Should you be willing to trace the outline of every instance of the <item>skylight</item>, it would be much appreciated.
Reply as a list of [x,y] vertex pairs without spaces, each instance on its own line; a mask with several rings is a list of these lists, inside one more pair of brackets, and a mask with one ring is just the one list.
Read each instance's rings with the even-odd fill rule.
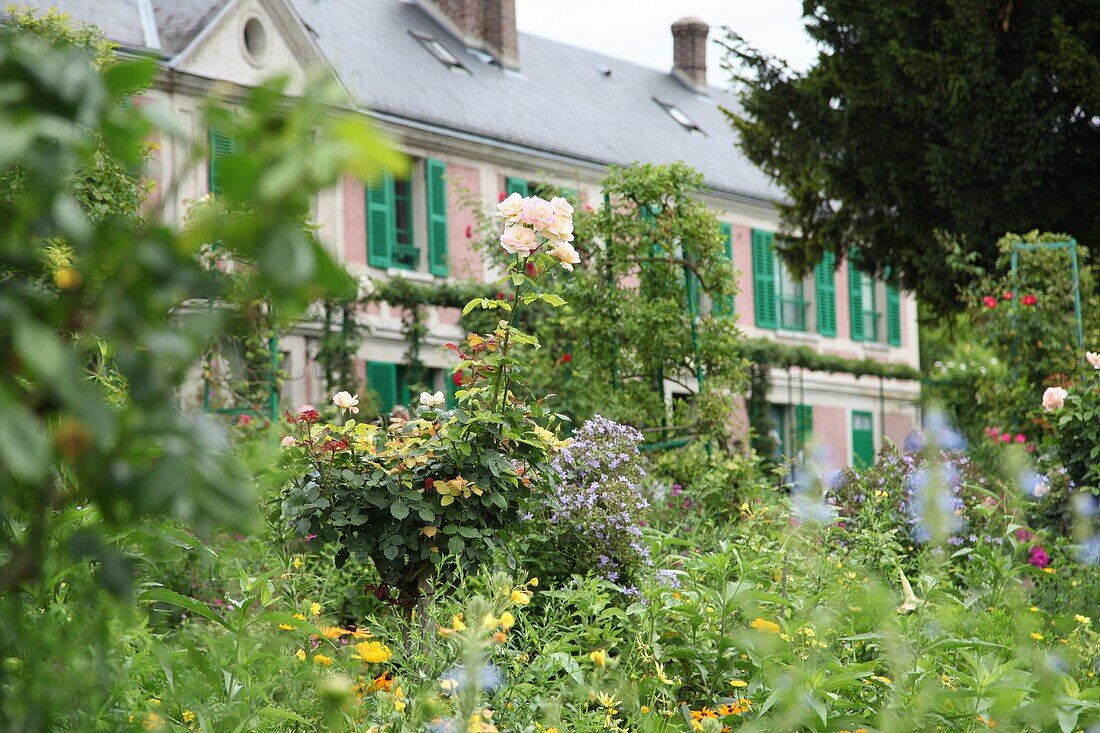
[[705,134],[702,130],[687,114],[674,104],[666,102],[654,97],[654,101],[659,105],[679,124],[689,131]]
[[416,32],[410,30],[410,34],[415,38],[440,62],[450,69],[470,73],[468,69],[463,65],[459,59],[437,40],[432,36]]

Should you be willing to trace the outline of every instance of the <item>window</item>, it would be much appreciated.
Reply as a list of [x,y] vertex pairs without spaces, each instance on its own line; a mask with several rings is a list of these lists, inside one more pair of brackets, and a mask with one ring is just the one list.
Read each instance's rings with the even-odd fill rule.
[[548,199],[558,196],[565,198],[575,206],[579,203],[578,190],[546,183],[531,181],[527,179],[516,177],[505,177],[505,195],[509,196],[513,193],[519,193],[522,197],[537,196]]
[[901,326],[900,295],[896,288],[885,284],[859,269],[857,262],[849,261],[849,294],[851,318],[851,336],[854,341],[885,342],[892,346],[901,346]]
[[427,260],[430,272],[439,277],[446,277],[449,273],[445,164],[438,159],[428,158],[416,165],[413,169],[423,168],[424,180],[422,204],[425,210],[423,222],[426,226],[418,227],[415,175],[400,181],[385,171],[376,174],[366,186],[366,198],[368,262],[371,266],[385,269],[391,267],[415,271],[421,269],[423,263],[421,252],[426,243],[428,256]]
[[260,63],[265,59],[267,48],[267,40],[265,28],[258,18],[252,17],[245,22],[242,35],[242,41],[249,61],[256,65]]
[[454,393],[455,389],[448,370],[432,368],[425,368],[420,375],[414,374],[408,365],[368,361],[366,367],[368,387],[377,398],[377,409],[380,414],[388,415],[397,406],[404,406],[412,410],[416,409],[421,391],[445,391],[449,405],[453,405]]
[[428,52],[449,69],[470,74],[469,70],[463,65],[459,59],[437,40],[433,37],[429,35],[409,30],[410,34],[420,42]]
[[218,196],[222,193],[223,176],[230,159],[242,152],[241,142],[236,138],[229,135],[219,128],[215,126],[209,129],[210,138],[209,145],[208,172],[208,189],[211,195]]
[[[716,316],[724,316],[728,317],[733,315],[735,310],[735,298],[732,294],[724,297],[720,296],[712,301],[712,314]],[[732,236],[732,230],[731,225],[727,222],[720,222],[720,232],[724,245],[726,258],[732,263],[733,259]]]
[[806,330],[805,317],[807,305],[802,281],[793,277],[786,266],[777,257],[774,244],[774,233],[762,230],[753,230],[752,234],[755,323],[760,328],[780,328],[802,331]]
[[657,97],[653,97],[654,101],[665,110],[667,114],[684,128],[690,132],[697,132],[701,134],[705,134],[699,126],[682,110],[674,104],[663,101]]
[[835,255],[831,252],[825,252],[822,259],[815,268],[814,274],[815,282],[815,306],[818,332],[823,335],[835,337],[837,332],[836,296],[835,279]]

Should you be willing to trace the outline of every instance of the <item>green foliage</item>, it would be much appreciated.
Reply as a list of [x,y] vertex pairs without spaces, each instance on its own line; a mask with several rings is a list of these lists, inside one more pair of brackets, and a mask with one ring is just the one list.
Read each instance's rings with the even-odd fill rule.
[[800,73],[753,50],[735,33],[727,38],[728,60],[741,92],[741,109],[729,113],[744,152],[783,188],[789,201],[780,207],[785,228],[801,235],[783,253],[798,272],[807,272],[827,250],[842,254],[858,247],[862,264],[881,274],[889,269],[896,281],[942,313],[957,308],[956,293],[970,282],[967,270],[954,268],[948,255],[956,247],[970,263],[991,270],[998,257],[997,240],[1005,231],[1026,231],[1038,221],[1090,243],[1100,235],[1092,200],[1096,198],[1095,179],[1090,174],[1098,148],[1095,119],[1100,63],[1096,50],[1100,32],[1092,4],[1084,0],[1045,0],[1035,3],[942,2],[858,3],[829,0],[804,4],[807,31],[821,49],[814,66]]
[[1100,372],[1090,366],[1083,378],[1070,383],[1064,406],[1049,416],[1051,426],[1049,437],[1044,446],[1064,469],[1072,486],[1080,493],[1061,497],[1061,512],[1067,516],[1076,502],[1078,508],[1076,522],[1066,522],[1063,516],[1063,527],[1070,529],[1083,541],[1091,537],[1095,522],[1088,519],[1095,511],[1093,504],[1100,495]]

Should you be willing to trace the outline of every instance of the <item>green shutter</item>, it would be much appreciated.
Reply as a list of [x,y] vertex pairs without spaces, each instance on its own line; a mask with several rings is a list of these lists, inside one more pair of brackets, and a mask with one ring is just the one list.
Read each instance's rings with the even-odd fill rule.
[[801,404],[795,406],[795,415],[798,440],[801,447],[805,447],[812,441],[813,435],[813,406]]
[[886,290],[887,324],[887,337],[888,343],[892,346],[901,346],[901,318],[900,297],[899,292],[895,287],[887,285]]
[[[734,312],[734,297],[732,294],[728,296],[719,296],[714,299],[712,303],[712,313],[717,316],[732,316]],[[720,233],[723,240],[724,249],[726,258],[732,265],[733,255],[732,232],[731,225],[727,222],[720,222]]]
[[236,139],[226,134],[216,127],[210,127],[210,137],[208,167],[208,178],[209,192],[216,197],[222,193],[222,178],[225,159],[238,153],[238,144]]
[[753,229],[752,234],[752,249],[754,292],[755,322],[758,328],[777,328],[777,311],[775,285],[775,257],[772,232]]
[[837,333],[835,274],[835,255],[831,252],[825,252],[821,262],[815,268],[817,327],[819,334],[836,337]]
[[430,273],[439,277],[446,277],[449,273],[446,190],[445,173],[445,163],[435,158],[427,158],[425,162],[427,209],[428,213],[428,244]]
[[394,223],[394,184],[393,177],[387,170],[370,179],[366,187],[366,205],[368,252],[368,262],[371,266],[379,268],[388,268],[393,265]]
[[579,205],[579,193],[577,189],[567,188],[562,188],[561,193],[562,197],[568,200],[572,205],[577,206]]
[[873,422],[872,412],[852,411],[852,462],[855,467],[862,468],[873,465],[875,457]]
[[862,274],[853,260],[849,258],[848,269],[849,309],[850,313],[851,339],[855,341],[864,341],[864,321],[862,291]]
[[528,180],[524,179],[512,177],[505,178],[505,189],[506,197],[516,192],[525,197],[530,195]]
[[367,362],[366,369],[368,388],[375,392],[379,401],[379,411],[384,414],[389,413],[398,402],[397,365],[392,363],[374,362]]

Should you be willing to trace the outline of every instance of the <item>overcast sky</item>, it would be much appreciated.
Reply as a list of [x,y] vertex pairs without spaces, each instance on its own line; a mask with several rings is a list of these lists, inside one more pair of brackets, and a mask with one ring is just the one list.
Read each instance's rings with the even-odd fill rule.
[[664,70],[672,68],[672,50],[671,23],[684,16],[697,16],[712,27],[707,79],[714,86],[727,86],[720,70],[720,50],[713,42],[721,25],[729,26],[762,51],[784,59],[796,69],[805,69],[816,58],[816,52],[801,23],[802,0],[516,0],[517,24],[520,31],[551,38]]

